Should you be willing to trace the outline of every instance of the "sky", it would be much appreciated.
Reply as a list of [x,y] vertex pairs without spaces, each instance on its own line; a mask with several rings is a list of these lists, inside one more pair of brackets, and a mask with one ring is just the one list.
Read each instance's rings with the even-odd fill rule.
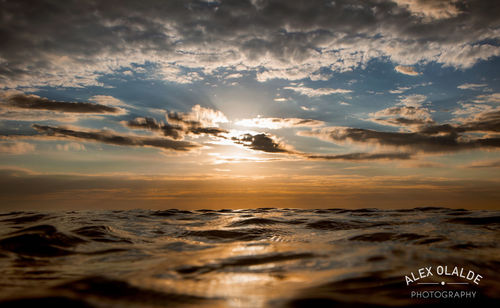
[[273,207],[333,208],[406,208],[424,206],[482,209],[500,209],[500,3],[487,0],[452,0],[278,1],[255,0],[245,1],[1,1],[0,5],[0,210],[53,209],[174,208],[179,209]]

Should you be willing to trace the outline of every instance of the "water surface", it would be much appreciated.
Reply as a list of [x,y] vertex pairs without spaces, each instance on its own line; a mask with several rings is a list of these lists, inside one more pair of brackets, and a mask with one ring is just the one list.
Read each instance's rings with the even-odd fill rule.
[[[356,210],[334,209],[311,210],[262,208],[241,210],[153,211],[147,210],[55,212],[20,212],[0,213],[0,305],[4,307],[26,305],[44,305],[56,307],[268,307],[408,306],[455,304],[452,300],[415,299],[410,297],[411,290],[476,290],[479,297],[460,302],[492,306],[500,303],[500,285],[498,280],[500,269],[500,212],[456,210],[440,208],[421,208],[405,210],[388,210],[366,209]],[[422,267],[439,265],[458,266],[473,270],[483,276],[480,285],[406,286],[404,276]],[[456,277],[447,277],[446,282],[458,281]]]

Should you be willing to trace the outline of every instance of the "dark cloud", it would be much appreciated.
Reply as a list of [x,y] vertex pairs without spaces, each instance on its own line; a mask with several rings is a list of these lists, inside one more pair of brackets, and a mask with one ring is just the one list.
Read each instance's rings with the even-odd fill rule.
[[259,134],[254,135],[250,134],[246,134],[240,137],[233,137],[232,139],[235,143],[244,145],[244,146],[257,151],[261,151],[269,153],[294,153],[287,149],[286,149],[284,145],[277,142],[269,135],[264,133]]
[[309,132],[304,132],[300,135],[315,136],[327,140],[335,142],[348,142],[375,144],[385,146],[398,147],[407,148],[419,152],[452,152],[469,149],[486,148],[495,148],[500,147],[500,138],[487,138],[467,139],[455,133],[451,133],[443,135],[431,135],[418,132],[407,133],[403,132],[384,132],[373,130],[357,128],[325,128],[325,129]]
[[325,128],[308,132],[299,132],[300,135],[317,137],[331,142],[349,142],[375,144],[385,146],[406,148],[418,152],[454,152],[462,150],[500,147],[500,138],[487,134],[495,134],[500,132],[500,111],[497,109],[476,114],[467,119],[461,119],[461,123],[452,123],[437,124],[429,118],[426,110],[407,106],[390,108],[371,114],[373,116],[387,116],[403,114],[411,117],[383,118],[375,119],[374,121],[398,126],[407,125],[415,125],[411,132],[389,132],[358,128],[340,127]]
[[126,126],[136,129],[143,129],[161,132],[164,136],[176,139],[182,139],[186,134],[201,135],[210,135],[225,138],[221,135],[229,132],[227,130],[217,127],[203,127],[202,123],[198,121],[188,120],[184,119],[179,113],[173,113],[176,117],[171,118],[172,113],[168,113],[168,122],[179,123],[182,125],[173,125],[166,123],[159,122],[152,118],[146,117],[137,118],[124,123]]
[[2,106],[24,109],[37,110],[45,110],[68,113],[86,113],[105,114],[109,113],[114,114],[123,112],[123,109],[115,107],[92,103],[84,102],[69,102],[52,100],[34,95],[19,94],[15,94],[4,98]]
[[170,139],[160,138],[155,138],[135,136],[120,135],[107,131],[82,131],[64,128],[34,124],[33,127],[40,133],[46,136],[62,138],[76,139],[83,141],[92,141],[115,145],[125,146],[148,147],[154,147],[167,150],[180,151],[188,151],[199,146],[197,144],[185,141],[175,141]]
[[217,127],[191,127],[193,128],[189,128],[189,133],[195,134],[197,135],[201,134],[219,136],[217,137],[222,137],[221,134],[226,133],[228,133],[228,131]]
[[253,150],[271,153],[276,153],[289,154],[310,160],[328,160],[351,161],[383,160],[405,160],[409,159],[413,156],[408,153],[403,153],[399,152],[395,153],[351,153],[334,155],[305,153],[296,151],[290,150],[288,146],[282,143],[277,142],[270,135],[262,133],[263,134],[246,134],[240,137],[233,137],[232,139],[235,143],[243,145]]
[[184,113],[170,111],[168,112],[167,113],[167,118],[168,122],[173,124],[174,123],[185,126],[192,127],[197,127],[201,126],[200,122],[190,119],[188,119]]
[[448,124],[434,125],[422,127],[420,131],[424,134],[433,135],[441,133],[456,134],[468,132],[491,132],[496,133],[500,132],[500,111],[493,111],[491,112],[486,112],[476,116],[475,118],[467,121],[461,124]]
[[[358,67],[377,57],[385,57],[404,65],[433,61],[455,67],[469,67],[477,62],[500,54],[500,50],[495,42],[498,38],[500,7],[490,0],[453,1],[432,5],[435,1],[362,0],[246,1],[186,1],[182,0],[160,1],[155,0],[131,1],[49,1],[7,0],[0,2],[0,34],[2,41],[0,52],[0,82],[9,87],[20,85],[41,85],[64,86],[99,85],[97,81],[100,76],[128,66],[154,60],[165,79],[177,82],[189,82],[197,79],[197,75],[184,74],[182,68],[198,69],[208,74],[215,68],[231,68],[241,64],[256,72],[259,80],[274,78],[300,79],[315,76],[323,69],[330,71],[343,71]],[[303,64],[299,73],[293,68]]]
[[159,122],[152,118],[146,117],[141,117],[129,121],[124,123],[127,127],[135,129],[143,129],[153,131],[157,131],[161,132],[164,136],[169,137],[175,139],[182,139],[184,135],[184,132],[181,126],[173,126]]
[[305,156],[309,159],[318,160],[343,160],[349,161],[372,160],[404,160],[411,159],[412,155],[409,153],[347,153],[349,154],[329,155],[309,155]]

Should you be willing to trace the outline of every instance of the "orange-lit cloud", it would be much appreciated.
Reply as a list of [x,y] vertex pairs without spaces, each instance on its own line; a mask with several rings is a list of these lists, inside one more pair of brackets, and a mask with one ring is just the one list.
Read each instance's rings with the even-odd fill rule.
[[421,74],[415,70],[412,66],[407,66],[399,65],[395,67],[395,69],[396,71],[403,74],[413,76],[417,76]]

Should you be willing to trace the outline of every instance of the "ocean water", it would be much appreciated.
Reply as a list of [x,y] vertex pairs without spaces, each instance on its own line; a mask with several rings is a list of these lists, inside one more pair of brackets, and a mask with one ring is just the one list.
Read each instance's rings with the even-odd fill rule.
[[[402,210],[361,209],[357,210],[331,209],[314,210],[262,208],[263,209],[185,211],[179,210],[82,211],[62,212],[20,212],[0,213],[0,307],[37,306],[60,307],[332,307],[435,306],[469,304],[479,307],[499,305],[500,301],[500,211],[473,211],[438,208],[421,208]],[[433,291],[476,292],[475,298],[412,298],[411,292]],[[429,266],[435,275],[419,279],[431,284],[406,283],[405,276],[418,275],[418,270]],[[451,273],[454,267],[482,275],[479,284]],[[436,275],[437,266],[446,266],[451,275]]]

